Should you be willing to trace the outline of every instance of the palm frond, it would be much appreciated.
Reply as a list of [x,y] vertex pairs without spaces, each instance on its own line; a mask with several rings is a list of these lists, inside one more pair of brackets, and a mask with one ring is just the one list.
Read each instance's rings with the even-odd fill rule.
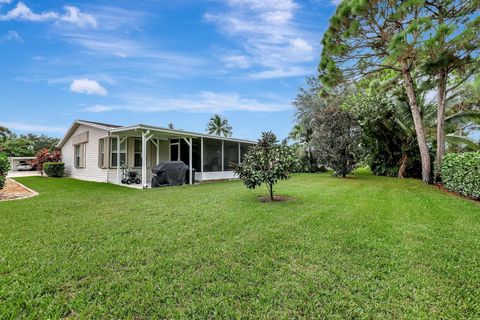
[[480,144],[477,143],[473,140],[467,137],[451,134],[446,134],[446,142],[452,145],[458,145],[467,146],[475,151],[480,150]]

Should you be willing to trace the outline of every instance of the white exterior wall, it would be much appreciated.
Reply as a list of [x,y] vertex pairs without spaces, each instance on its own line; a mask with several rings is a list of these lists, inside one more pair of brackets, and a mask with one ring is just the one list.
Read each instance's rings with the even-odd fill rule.
[[[62,155],[62,160],[65,164],[65,172],[67,176],[78,179],[83,180],[102,182],[108,182],[107,169],[98,168],[98,158],[99,146],[98,148],[99,139],[108,137],[108,131],[90,126],[80,125],[66,142],[63,146],[61,151]],[[74,163],[74,147],[72,144],[72,137],[88,131],[88,141],[85,145],[85,168],[75,168]]]
[[215,180],[236,179],[239,177],[235,176],[233,171],[215,171],[213,172],[203,172],[198,173],[198,171],[195,176],[197,180],[202,181]]

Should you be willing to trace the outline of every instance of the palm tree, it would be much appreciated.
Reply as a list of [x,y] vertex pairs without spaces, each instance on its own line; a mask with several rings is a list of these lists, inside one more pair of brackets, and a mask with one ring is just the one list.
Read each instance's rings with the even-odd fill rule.
[[229,123],[228,119],[224,118],[217,114],[216,114],[212,117],[211,117],[208,123],[206,131],[210,134],[215,134],[213,135],[229,137],[232,135],[232,127]]

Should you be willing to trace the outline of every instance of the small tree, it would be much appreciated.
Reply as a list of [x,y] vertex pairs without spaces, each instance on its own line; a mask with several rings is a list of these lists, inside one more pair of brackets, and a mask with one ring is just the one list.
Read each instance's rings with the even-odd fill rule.
[[6,178],[7,173],[10,168],[10,164],[7,155],[4,153],[0,153],[0,189],[2,189],[3,188],[5,184]]
[[43,175],[43,164],[49,162],[60,162],[61,160],[61,153],[58,151],[54,151],[52,154],[47,148],[43,148],[36,156],[36,160],[35,158],[32,162],[32,164],[41,175]]
[[360,141],[361,137],[359,125],[352,114],[337,107],[329,107],[316,115],[314,121],[314,132],[312,140],[314,147],[315,153],[318,158],[319,162],[324,163],[335,171],[334,174],[343,177],[352,172],[360,156]]
[[285,180],[289,178],[290,174],[296,171],[298,164],[294,150],[287,145],[286,141],[279,143],[276,136],[271,132],[263,132],[261,138],[255,146],[251,147],[240,164],[234,164],[234,171],[243,181],[246,187],[250,189],[255,189],[263,184],[267,185],[271,201],[274,201],[274,195],[273,186],[280,180]]

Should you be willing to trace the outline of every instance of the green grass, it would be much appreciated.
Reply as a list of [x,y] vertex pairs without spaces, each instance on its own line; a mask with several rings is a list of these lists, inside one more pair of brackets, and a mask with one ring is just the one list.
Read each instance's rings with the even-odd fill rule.
[[480,205],[448,194],[415,180],[376,177],[361,172],[352,179],[333,178],[327,174],[298,175],[278,185],[277,193],[294,197],[294,201],[279,203],[259,203],[255,195],[265,194],[266,190],[248,190],[238,181],[146,190],[136,190],[105,184],[73,180],[34,177],[17,180],[40,192],[39,196],[25,200],[0,203],[0,318],[129,318],[144,319],[156,317],[169,318],[369,318],[385,319],[480,318]]

